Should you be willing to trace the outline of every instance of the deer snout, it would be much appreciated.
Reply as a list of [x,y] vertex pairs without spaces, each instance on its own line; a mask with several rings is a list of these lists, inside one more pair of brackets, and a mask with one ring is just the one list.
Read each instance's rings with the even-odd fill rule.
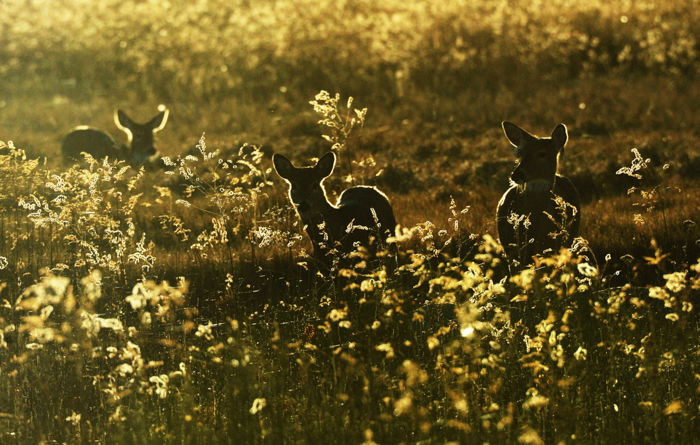
[[154,154],[144,153],[135,153],[132,155],[132,159],[135,164],[139,166],[142,165],[148,164],[152,162],[155,156],[155,152],[154,150]]
[[520,166],[517,166],[513,171],[511,174],[510,179],[514,182],[518,184],[522,184],[526,182],[526,176],[523,170]]

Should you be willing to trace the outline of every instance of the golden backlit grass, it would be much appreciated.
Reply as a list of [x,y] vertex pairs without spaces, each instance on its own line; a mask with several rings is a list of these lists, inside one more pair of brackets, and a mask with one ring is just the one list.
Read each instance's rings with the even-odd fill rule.
[[[0,443],[416,443],[528,443],[693,442],[698,417],[699,173],[697,22],[692,2],[397,2],[283,0],[278,2],[3,1],[0,21],[0,140],[16,142],[0,149]],[[560,169],[577,184],[584,200],[581,238],[573,249],[510,273],[494,234],[495,204],[506,187],[514,158],[498,126],[506,118],[544,136],[559,122],[567,123],[571,136]],[[389,195],[401,226],[397,254],[347,268],[330,278],[318,276],[305,234],[268,159],[279,151],[301,165],[328,150],[338,142],[339,164],[326,186],[333,197],[354,182],[378,185]],[[169,159],[161,169],[138,171],[118,161],[89,160],[67,167],[57,158],[60,137],[76,124],[90,124],[117,135],[110,116],[118,105],[142,119],[163,102],[173,111],[158,146]],[[340,91],[339,114],[308,104],[320,90]],[[348,131],[355,107],[365,122]]]
[[[90,160],[62,171],[44,168],[10,144],[1,158],[6,200],[20,205],[5,208],[2,268],[5,279],[0,344],[7,359],[1,381],[7,440],[117,441],[268,440],[318,442],[337,430],[335,442],[422,440],[525,442],[592,440],[603,437],[690,438],[697,403],[695,374],[699,262],[685,257],[695,239],[682,240],[670,232],[689,207],[681,185],[661,176],[671,168],[655,167],[637,152],[630,153],[633,167],[619,172],[642,177],[625,201],[627,226],[615,220],[616,231],[640,252],[604,254],[591,250],[586,240],[509,277],[500,245],[486,232],[475,232],[472,212],[490,213],[449,201],[441,219],[407,225],[399,238],[399,255],[383,256],[376,269],[361,265],[338,271],[334,278],[317,276],[297,219],[281,200],[278,184],[270,181],[268,162],[257,147],[244,146],[224,162],[202,139],[195,154],[165,161],[171,173],[135,171],[122,163]],[[664,252],[655,240],[665,238],[668,244],[682,243],[676,251]],[[170,180],[174,189],[147,182],[156,175]],[[614,207],[623,205],[615,198],[603,201]],[[342,155],[349,147],[344,140],[338,148]],[[686,222],[689,237],[696,229]]]

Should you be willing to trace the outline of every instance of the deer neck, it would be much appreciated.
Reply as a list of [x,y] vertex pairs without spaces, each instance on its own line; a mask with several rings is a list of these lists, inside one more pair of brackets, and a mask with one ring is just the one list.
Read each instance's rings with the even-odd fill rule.
[[338,212],[338,208],[328,201],[327,196],[326,198],[315,205],[313,210],[309,210],[300,215],[305,224],[320,224],[329,220],[332,220],[334,215]]
[[320,243],[325,244],[329,241],[333,241],[337,236],[335,224],[336,220],[336,216],[339,211],[339,209],[328,201],[327,197],[316,205],[314,209],[300,214],[302,220],[312,240],[316,243]]
[[554,178],[550,179],[537,179],[523,183],[521,187],[521,192],[528,194],[545,194],[551,192],[553,188],[554,182]]

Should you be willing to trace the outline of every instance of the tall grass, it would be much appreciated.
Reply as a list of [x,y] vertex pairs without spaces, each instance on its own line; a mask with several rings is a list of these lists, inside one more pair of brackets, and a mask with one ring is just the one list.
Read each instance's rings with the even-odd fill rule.
[[[477,443],[587,443],[634,442],[693,443],[698,419],[698,300],[700,289],[696,107],[697,27],[693,2],[396,2],[282,0],[276,2],[54,1],[2,1],[0,30],[0,138],[18,141],[0,144],[0,443]],[[582,236],[573,247],[509,274],[500,244],[492,238],[496,201],[506,187],[512,159],[497,122],[513,118],[541,134],[563,120],[573,135],[561,167],[583,193]],[[332,148],[339,150],[338,172],[326,182],[331,195],[353,182],[379,185],[390,197],[402,226],[397,234],[398,254],[371,259],[357,251],[354,266],[322,277],[310,253],[311,246],[268,161],[273,150],[302,163]],[[167,101],[173,120],[161,134],[162,170],[135,170],[122,161],[89,159],[67,168],[55,160],[60,135],[73,125],[86,122],[112,132],[111,110],[116,104],[146,110]]]
[[[236,157],[224,161],[201,140],[196,154],[165,162],[174,181],[167,187],[147,185],[143,173],[117,162],[87,160],[58,174],[39,165],[13,146],[5,147],[5,179],[19,187],[8,187],[19,206],[5,217],[5,239],[23,241],[5,244],[3,267],[7,270],[0,328],[4,361],[0,382],[4,441],[121,442],[243,441],[250,442],[362,442],[472,441],[536,443],[578,441],[603,443],[627,437],[642,441],[691,441],[697,416],[697,320],[695,306],[700,288],[700,260],[687,263],[658,249],[643,261],[628,255],[627,268],[619,268],[609,255],[599,261],[584,240],[509,277],[500,245],[488,235],[467,234],[461,225],[470,213],[451,204],[450,225],[442,228],[429,221],[400,231],[398,261],[383,256],[376,268],[358,265],[327,278],[316,274],[312,258],[300,251],[298,221],[265,197],[271,186],[258,148],[243,146]],[[640,177],[647,165],[637,152],[634,162],[619,172]]]

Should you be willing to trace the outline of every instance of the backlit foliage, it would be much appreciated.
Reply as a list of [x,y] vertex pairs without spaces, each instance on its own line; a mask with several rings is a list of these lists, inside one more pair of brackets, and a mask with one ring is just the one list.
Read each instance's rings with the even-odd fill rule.
[[[401,230],[399,257],[379,254],[379,263],[358,250],[356,267],[339,270],[336,278],[305,275],[310,259],[301,255],[305,267],[275,271],[286,284],[274,287],[285,295],[262,307],[245,299],[246,292],[263,294],[269,262],[247,253],[246,243],[260,249],[289,249],[288,261],[300,254],[289,227],[274,209],[263,209],[267,173],[257,147],[245,146],[225,161],[201,139],[196,154],[164,162],[178,181],[150,192],[142,182],[144,174],[122,164],[87,160],[59,174],[46,169],[11,146],[2,161],[27,177],[15,199],[18,214],[28,223],[11,225],[7,238],[20,240],[25,227],[52,252],[12,264],[14,272],[28,281],[4,282],[0,315],[0,352],[4,357],[0,382],[7,437],[69,441],[128,439],[133,433],[152,440],[224,440],[228,437],[322,439],[332,431],[347,431],[341,441],[353,442],[369,435],[377,441],[429,439],[534,443],[590,439],[604,435],[689,437],[697,409],[697,336],[697,306],[700,293],[700,261],[668,271],[662,251],[638,265],[663,275],[658,284],[608,284],[618,273],[599,263],[584,241],[507,276],[501,247],[490,235],[462,237],[458,222],[465,216],[452,205],[451,227],[441,230],[429,222]],[[215,267],[208,272],[190,271],[200,284],[192,286],[186,275],[158,281],[158,253],[176,250],[184,246],[177,266]],[[153,217],[167,203],[172,212],[159,216],[159,233],[153,235],[136,209],[152,208]],[[5,253],[8,258],[23,257],[33,244],[15,245]],[[194,291],[219,296],[213,306],[196,297]],[[185,228],[185,224],[210,220],[211,226]],[[163,240],[160,248],[148,238]]]
[[[185,87],[195,94],[213,96],[234,91],[264,89],[273,82],[292,90],[332,82],[360,90],[370,83],[384,86],[385,95],[406,95],[414,88],[431,88],[435,81],[444,89],[453,90],[466,81],[518,65],[518,77],[537,75],[545,64],[548,75],[589,76],[606,70],[697,73],[698,55],[697,45],[698,23],[682,12],[694,10],[693,0],[671,2],[647,1],[487,1],[412,1],[325,0],[251,1],[202,0],[190,2],[153,0],[136,2],[72,0],[58,2],[5,0],[0,18],[0,53],[4,72],[22,75],[46,70],[63,73],[78,83],[99,77],[105,82],[125,78],[137,89],[160,84],[165,95],[172,88]],[[37,21],[51,2],[51,20]],[[59,52],[62,57],[42,57]],[[167,82],[153,82],[166,77]]]
[[[700,285],[695,119],[694,78],[698,71],[698,26],[692,1],[440,1],[294,0],[264,1],[0,0],[0,120],[29,126],[34,134],[0,135],[30,142],[29,156],[21,143],[0,142],[0,443],[610,443],[694,443],[700,407],[698,312]],[[498,121],[517,113],[529,120],[572,119],[572,140],[564,161],[586,197],[581,234],[571,248],[512,269],[492,234],[495,206],[513,164],[496,135]],[[339,154],[338,172],[325,183],[330,196],[353,182],[382,186],[397,210],[396,252],[354,251],[352,265],[323,277],[310,254],[310,243],[269,164],[272,150],[304,163],[333,148]],[[106,115],[100,96],[116,101],[168,103],[173,110],[159,168],[136,170],[122,161],[89,159],[64,168],[52,156],[58,133],[75,124],[72,117]],[[191,122],[204,122],[234,135],[222,142]],[[607,99],[589,92],[602,85],[609,89]],[[513,215],[513,223],[526,224],[526,215]]]

